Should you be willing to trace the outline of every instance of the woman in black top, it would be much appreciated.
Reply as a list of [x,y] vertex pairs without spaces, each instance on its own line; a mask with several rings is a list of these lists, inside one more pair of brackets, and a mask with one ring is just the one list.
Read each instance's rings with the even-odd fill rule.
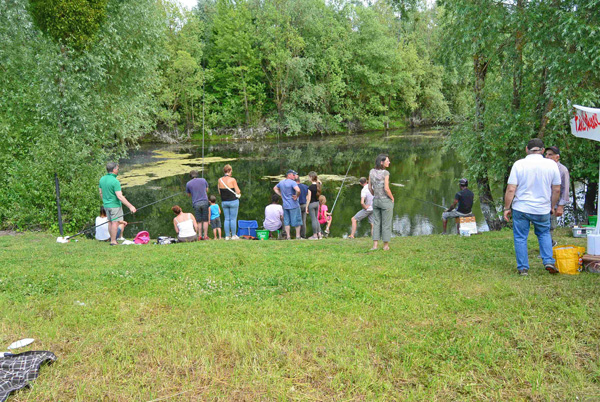
[[237,218],[239,207],[239,199],[241,196],[241,192],[238,186],[236,179],[231,176],[232,172],[232,167],[228,164],[224,166],[224,176],[219,179],[218,186],[222,202],[222,206],[224,217],[224,224],[225,240],[235,240],[239,239],[236,233],[237,227]]
[[313,234],[309,239],[314,240],[322,238],[321,228],[318,219],[319,201],[319,197],[321,194],[321,183],[318,179],[316,172],[312,171],[308,175],[311,181],[308,189],[306,213],[310,215]]

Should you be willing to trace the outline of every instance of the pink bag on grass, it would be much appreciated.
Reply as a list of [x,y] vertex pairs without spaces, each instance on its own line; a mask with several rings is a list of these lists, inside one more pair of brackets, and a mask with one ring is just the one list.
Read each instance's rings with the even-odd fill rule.
[[134,243],[137,244],[145,244],[149,243],[150,239],[149,233],[146,231],[140,231],[136,236],[134,240]]

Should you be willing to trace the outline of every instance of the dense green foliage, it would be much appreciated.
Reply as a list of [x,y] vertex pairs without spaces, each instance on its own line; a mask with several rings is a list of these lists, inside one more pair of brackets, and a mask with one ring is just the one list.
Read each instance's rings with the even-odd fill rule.
[[94,38],[100,26],[106,15],[106,10],[107,0],[29,0],[29,11],[34,21],[42,32],[46,33],[57,42],[79,49],[86,47]]
[[202,0],[189,12],[173,1],[133,0],[0,0],[0,170],[0,220],[2,227],[48,227],[53,220],[53,176],[56,171],[63,184],[65,219],[73,229],[88,221],[105,160],[121,156],[144,135],[151,133],[181,140],[206,127],[211,134],[236,131],[250,136],[272,132],[292,135],[380,129],[409,124],[456,123],[449,146],[456,148],[468,164],[468,176],[477,185],[484,216],[492,229],[501,227],[496,210],[512,162],[521,157],[527,139],[537,136],[564,149],[562,159],[571,170],[573,179],[588,184],[584,210],[592,213],[598,184],[598,144],[573,138],[569,132],[570,102],[594,107],[600,105],[600,49],[596,40],[600,17],[600,0],[533,0],[495,1],[442,0],[435,6],[420,0],[381,0],[372,2],[311,0]]
[[[212,129],[235,128],[262,128],[289,134],[344,131],[364,128],[381,129],[413,117],[414,123],[439,121],[450,117],[450,107],[442,92],[444,68],[432,64],[429,47],[417,38],[426,34],[434,35],[435,27],[425,23],[404,27],[404,23],[384,0],[369,7],[351,2],[327,2],[323,0],[241,0],[203,0],[193,12],[174,15],[169,45],[171,58],[163,67],[168,82],[163,88],[164,98],[160,126],[170,128],[198,129],[199,121],[189,118],[201,114],[203,95],[207,125]],[[180,80],[171,80],[171,71],[183,71],[177,67],[189,55],[187,78],[200,73],[198,66],[203,66],[205,90],[185,93],[177,90]],[[189,51],[190,46],[203,49],[196,52]],[[184,20],[183,28],[178,24]]]
[[[275,241],[205,242],[164,246],[151,245],[110,247],[105,243],[88,240],[57,245],[51,235],[0,236],[0,308],[3,312],[0,341],[4,346],[24,337],[36,338],[33,349],[54,351],[59,361],[42,368],[32,388],[15,394],[14,401],[98,401],[202,400],[441,401],[585,400],[597,395],[600,346],[598,333],[600,277],[586,272],[574,277],[547,274],[537,258],[535,235],[530,237],[531,276],[523,278],[516,275],[511,231],[504,231],[469,237],[439,236],[392,238],[390,252],[368,253],[370,239],[327,239],[319,242]],[[586,240],[564,237],[567,231],[558,229],[557,241],[581,244]]]
[[[445,51],[444,62],[449,72],[451,65],[470,81],[475,101],[474,111],[465,114],[466,120],[453,131],[452,144],[468,162],[470,175],[478,180],[480,191],[490,182],[497,183],[502,190],[513,162],[523,157],[525,144],[531,138],[542,137],[547,145],[561,146],[563,163],[570,168],[572,179],[590,184],[598,182],[598,146],[596,142],[578,139],[571,135],[569,122],[572,112],[570,103],[596,107],[600,106],[600,46],[597,40],[597,31],[600,24],[600,2],[596,0],[531,1],[519,0],[511,2],[452,0],[438,2],[443,15],[439,19],[444,35]],[[593,212],[593,202],[597,186],[588,186],[591,206],[586,206],[587,212]]]
[[0,220],[3,226],[27,228],[55,223],[54,172],[61,180],[65,218],[71,229],[80,227],[95,212],[98,198],[97,181],[108,158],[121,155],[142,135],[152,130],[155,101],[148,95],[158,87],[157,71],[164,28],[161,23],[161,15],[152,1],[110,1],[106,7],[106,19],[85,51],[76,51],[66,43],[58,43],[38,30],[26,10],[27,1],[22,0],[12,1],[0,0],[0,105],[0,170],[4,173],[0,179]]

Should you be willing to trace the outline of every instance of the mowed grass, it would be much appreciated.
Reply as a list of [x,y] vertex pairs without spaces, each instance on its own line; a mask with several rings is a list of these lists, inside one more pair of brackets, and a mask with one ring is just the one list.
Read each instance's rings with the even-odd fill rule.
[[[541,267],[535,235],[530,236],[530,277],[518,277],[516,273],[511,231],[467,237],[437,236],[393,238],[390,251],[369,253],[370,239],[307,241],[249,241],[112,247],[88,239],[59,245],[49,233],[0,237],[0,346],[28,336],[36,339],[32,349],[53,351],[59,358],[55,364],[43,368],[32,389],[14,394],[12,401],[77,401],[318,400],[323,401],[422,400],[600,400],[600,276],[586,273],[576,276],[550,276]],[[585,244],[585,239],[569,238],[565,229],[558,238],[560,244]]]

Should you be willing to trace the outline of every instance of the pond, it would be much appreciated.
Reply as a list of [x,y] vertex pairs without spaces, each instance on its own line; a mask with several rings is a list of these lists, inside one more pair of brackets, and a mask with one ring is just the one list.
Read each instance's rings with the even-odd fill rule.
[[[276,140],[205,142],[203,174],[210,186],[210,194],[216,194],[218,201],[217,179],[222,176],[222,168],[228,162],[233,168],[233,176],[237,179],[242,195],[238,220],[257,220],[262,227],[265,207],[269,204],[273,187],[289,168],[297,170],[304,179],[310,170],[316,171],[323,183],[323,193],[331,210],[349,165],[349,173],[335,206],[330,237],[346,237],[351,231],[351,218],[360,208],[360,186],[358,179],[369,174],[378,153],[387,153],[390,157],[391,189],[395,196],[393,236],[431,235],[442,232],[441,207],[433,204],[446,206],[452,203],[464,170],[455,153],[444,148],[444,136],[438,131],[393,131],[386,133],[376,133]],[[140,230],[148,230],[153,238],[160,235],[174,236],[172,205],[179,204],[185,212],[193,212],[190,199],[184,192],[191,169],[202,170],[202,143],[180,145],[144,144],[120,162],[120,177],[124,195],[138,208],[171,195],[175,197],[142,209],[127,220],[140,222],[127,227],[125,237],[132,237]],[[477,198],[473,208],[480,230],[487,230]],[[368,236],[371,228],[366,220],[359,224],[357,236]],[[307,219],[307,235],[311,235],[310,218]],[[456,228],[452,222],[449,226],[455,234]]]

